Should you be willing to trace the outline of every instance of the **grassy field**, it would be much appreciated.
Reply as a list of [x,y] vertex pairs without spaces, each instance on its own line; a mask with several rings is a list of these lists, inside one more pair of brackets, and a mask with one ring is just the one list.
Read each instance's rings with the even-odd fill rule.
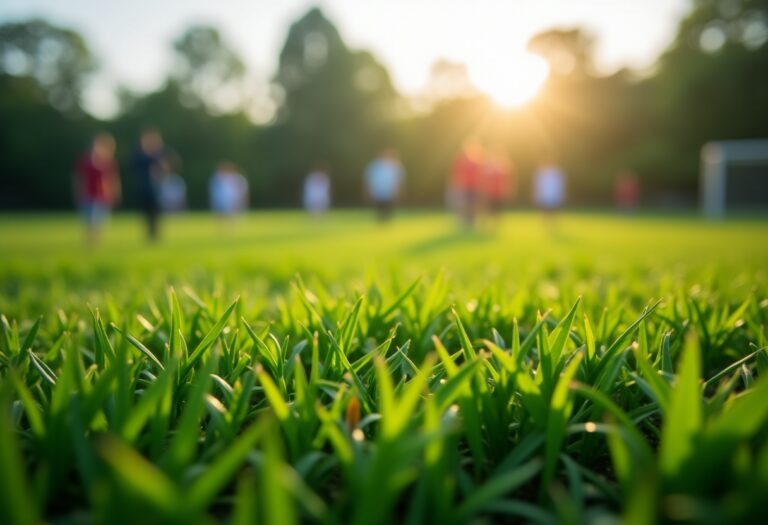
[[80,223],[74,215],[0,216],[0,410],[0,523],[416,523],[522,522],[545,523],[627,522],[755,523],[764,520],[764,498],[768,491],[768,221],[743,219],[710,224],[694,217],[567,214],[551,228],[537,214],[511,214],[474,232],[461,231],[454,218],[443,214],[404,214],[388,225],[375,224],[367,212],[339,212],[316,221],[296,212],[257,213],[228,224],[206,215],[171,217],[158,244],[146,245],[137,216],[116,216],[98,247],[86,248]]

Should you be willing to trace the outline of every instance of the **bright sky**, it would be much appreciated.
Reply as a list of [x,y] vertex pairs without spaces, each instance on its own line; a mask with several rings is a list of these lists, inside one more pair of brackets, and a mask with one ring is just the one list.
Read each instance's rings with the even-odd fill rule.
[[0,4],[0,22],[37,15],[80,31],[100,60],[102,71],[92,85],[87,98],[88,106],[94,113],[105,116],[115,109],[114,86],[120,84],[139,90],[153,89],[163,81],[170,61],[170,42],[191,23],[211,23],[217,26],[248,63],[262,92],[275,69],[278,55],[290,24],[313,5],[319,5],[336,25],[349,46],[370,49],[388,68],[397,87],[403,94],[416,94],[424,87],[431,66],[439,57],[454,60],[482,69],[491,57],[521,56],[529,37],[553,26],[586,28],[596,36],[598,66],[607,72],[622,66],[641,68],[650,66],[674,36],[678,21],[688,8],[691,0],[296,0],[3,0]]

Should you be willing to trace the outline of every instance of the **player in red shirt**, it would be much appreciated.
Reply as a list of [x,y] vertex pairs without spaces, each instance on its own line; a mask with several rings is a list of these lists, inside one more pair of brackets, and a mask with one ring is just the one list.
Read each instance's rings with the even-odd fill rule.
[[507,201],[514,192],[513,166],[511,162],[501,150],[497,149],[488,155],[488,159],[485,165],[485,173],[483,189],[485,201],[487,205],[489,213],[493,216],[497,216],[502,212]]
[[640,197],[640,189],[638,177],[633,171],[625,170],[618,174],[615,180],[614,191],[614,197],[617,208],[622,211],[627,212],[635,211],[639,203]]
[[75,178],[76,197],[85,219],[87,231],[87,239],[90,245],[98,242],[103,224],[115,204],[119,201],[121,192],[117,166],[114,159],[115,147],[115,139],[107,133],[100,133],[93,140],[91,147],[78,161],[75,167],[76,180]]
[[461,217],[466,225],[471,228],[474,224],[481,207],[482,203],[485,168],[484,152],[480,143],[473,139],[468,139],[464,144],[461,152],[455,161],[453,167],[453,177],[451,187],[452,194],[455,199],[455,204]]

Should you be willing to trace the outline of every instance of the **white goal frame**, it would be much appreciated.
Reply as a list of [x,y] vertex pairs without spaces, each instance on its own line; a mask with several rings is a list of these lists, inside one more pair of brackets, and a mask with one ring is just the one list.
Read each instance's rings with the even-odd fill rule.
[[702,212],[708,217],[715,219],[722,218],[726,211],[726,179],[728,166],[736,164],[754,162],[768,162],[768,139],[749,139],[745,140],[718,141],[706,143],[701,150],[700,200]]

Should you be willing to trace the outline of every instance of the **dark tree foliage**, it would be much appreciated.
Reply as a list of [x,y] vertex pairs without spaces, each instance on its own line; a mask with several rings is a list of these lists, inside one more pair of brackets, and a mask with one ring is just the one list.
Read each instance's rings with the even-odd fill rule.
[[0,26],[0,71],[9,75],[33,77],[53,107],[64,112],[78,113],[81,109],[81,99],[83,88],[87,75],[95,69],[96,63],[82,37],[74,31],[54,26],[42,20],[34,19],[29,21],[10,23]]
[[266,131],[267,149],[273,153],[271,161],[272,174],[279,182],[277,199],[281,202],[297,202],[301,180],[314,163],[323,162],[331,166],[336,202],[349,204],[359,202],[362,172],[368,159],[391,141],[396,95],[387,71],[369,52],[349,50],[334,26],[316,7],[292,25],[280,55],[278,71],[274,79],[282,98],[276,125]]
[[173,44],[177,59],[171,75],[173,80],[178,86],[184,104],[193,107],[204,107],[215,112],[221,105],[228,103],[220,99],[228,98],[236,103],[242,96],[241,82],[245,73],[245,66],[241,58],[224,40],[217,29],[211,26],[197,25],[186,30]]
[[643,137],[643,146],[649,153],[643,160],[649,175],[648,184],[690,188],[698,168],[698,152],[703,143],[713,140],[768,137],[768,16],[768,0],[698,0],[694,9],[681,23],[676,40],[660,59],[657,74],[648,81],[652,91],[656,119],[650,133]]
[[94,121],[81,111],[82,90],[87,76],[96,65],[83,39],[73,31],[53,26],[44,21],[36,20],[10,23],[0,26],[0,177],[3,186],[0,195],[0,209],[39,208],[54,208],[71,203],[71,170],[76,158],[86,147],[94,128]]
[[82,116],[75,121],[50,106],[43,91],[33,78],[0,74],[0,160],[0,179],[2,186],[0,193],[0,209],[57,208],[70,205],[72,201],[72,168],[78,155],[86,148],[94,127],[93,119]]

